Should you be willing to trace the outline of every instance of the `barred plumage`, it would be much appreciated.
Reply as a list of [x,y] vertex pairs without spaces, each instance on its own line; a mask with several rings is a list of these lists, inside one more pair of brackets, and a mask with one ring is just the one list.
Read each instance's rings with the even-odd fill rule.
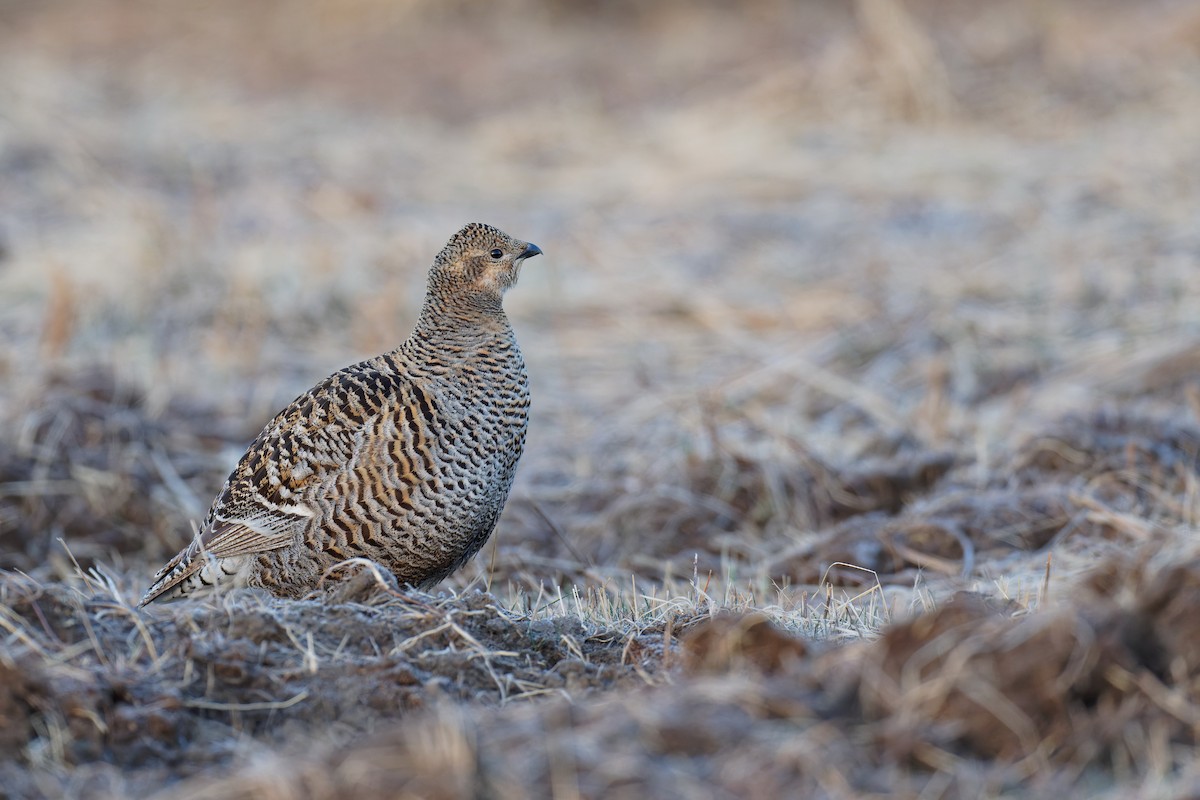
[[140,604],[187,595],[215,584],[262,587],[279,596],[299,596],[314,587],[327,568],[349,558],[364,557],[389,568],[401,582],[428,589],[468,561],[488,539],[506,501],[525,440],[529,399],[524,361],[501,303],[503,292],[516,283],[523,261],[541,249],[477,222],[458,231],[438,255],[430,269],[425,303],[413,332],[398,349],[342,369],[296,399],[264,428],[227,480],[194,540],[159,572]]

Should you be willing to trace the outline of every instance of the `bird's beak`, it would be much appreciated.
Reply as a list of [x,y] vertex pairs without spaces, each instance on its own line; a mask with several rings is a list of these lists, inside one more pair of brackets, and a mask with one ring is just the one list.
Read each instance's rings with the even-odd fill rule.
[[536,245],[531,243],[527,243],[526,248],[518,255],[518,260],[522,260],[542,254],[542,250]]

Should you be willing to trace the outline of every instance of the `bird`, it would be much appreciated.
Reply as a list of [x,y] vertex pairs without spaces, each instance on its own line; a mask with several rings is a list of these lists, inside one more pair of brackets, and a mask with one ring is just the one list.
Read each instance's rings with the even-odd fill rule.
[[429,268],[424,302],[411,335],[394,350],[341,369],[295,399],[266,425],[235,466],[190,543],[158,572],[138,606],[210,592],[216,587],[258,587],[278,597],[300,598],[316,587],[329,568],[352,559],[368,559],[390,570],[399,582],[426,591],[468,562],[490,537],[508,497],[527,434],[530,400],[526,366],[501,299],[517,283],[523,263],[543,251],[484,223],[471,223],[454,233]]

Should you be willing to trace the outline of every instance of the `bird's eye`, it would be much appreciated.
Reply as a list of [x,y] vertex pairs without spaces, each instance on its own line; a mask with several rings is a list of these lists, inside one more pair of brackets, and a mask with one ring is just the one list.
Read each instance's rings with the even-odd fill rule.
[[501,259],[503,255],[503,251],[498,248],[490,251],[490,256],[493,260],[497,260]]

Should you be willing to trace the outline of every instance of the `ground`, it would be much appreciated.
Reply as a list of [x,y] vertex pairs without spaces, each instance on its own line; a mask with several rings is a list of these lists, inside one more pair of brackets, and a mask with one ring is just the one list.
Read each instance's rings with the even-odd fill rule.
[[[0,739],[0,794],[13,797],[981,797],[1190,797],[1200,790],[1200,616],[1200,271],[1200,10],[1190,2],[871,0],[695,2],[280,0],[257,2],[0,1]],[[428,595],[402,589],[360,564],[296,602],[247,591],[136,610],[151,574],[183,545],[242,450],[275,411],[333,369],[397,345],[414,321],[428,264],[449,235],[467,221],[489,222],[544,249],[505,301],[531,372],[534,418],[514,492],[493,539],[470,565]]]

